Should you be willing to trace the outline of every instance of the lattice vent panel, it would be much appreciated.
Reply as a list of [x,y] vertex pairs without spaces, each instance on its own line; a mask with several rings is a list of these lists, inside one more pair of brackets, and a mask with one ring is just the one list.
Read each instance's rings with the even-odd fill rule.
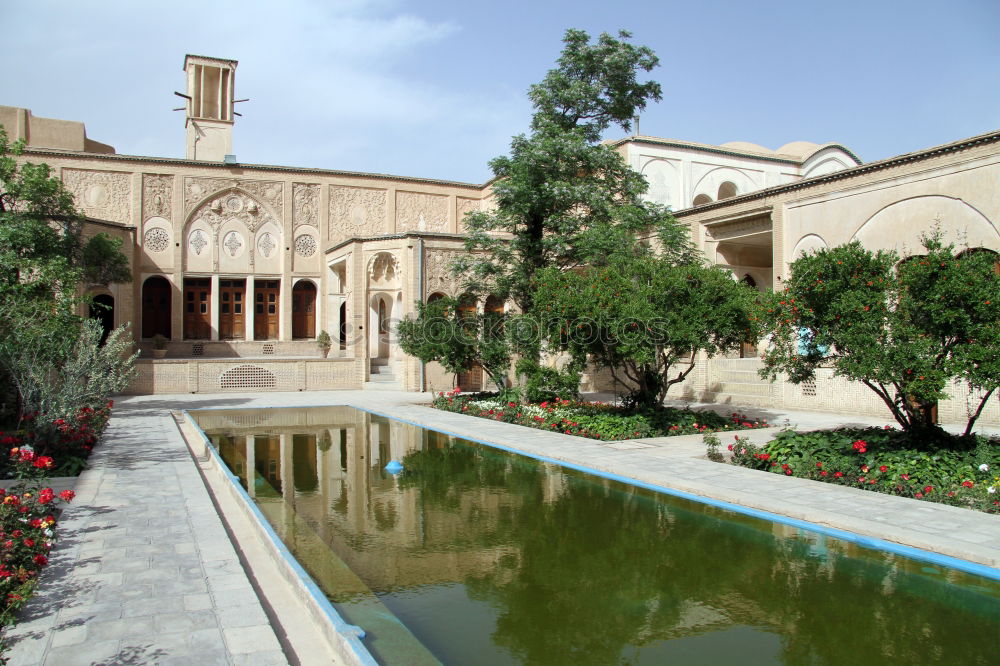
[[277,382],[274,374],[263,367],[252,365],[239,365],[222,373],[219,380],[222,389],[252,389],[275,388]]

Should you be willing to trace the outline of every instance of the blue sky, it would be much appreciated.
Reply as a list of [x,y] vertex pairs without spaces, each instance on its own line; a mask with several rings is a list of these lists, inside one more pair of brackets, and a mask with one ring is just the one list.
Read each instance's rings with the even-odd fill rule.
[[489,178],[488,159],[507,152],[511,135],[527,130],[531,111],[524,92],[554,64],[565,28],[581,28],[593,34],[627,29],[659,55],[662,65],[650,75],[664,87],[664,100],[642,114],[642,133],[714,144],[741,139],[774,148],[794,140],[842,142],[867,162],[1000,129],[1000,3],[996,0],[840,0],[833,2],[758,0],[620,2],[395,0],[172,1],[155,3],[114,0],[93,3],[36,0],[3,6],[4,38],[0,44],[5,73],[0,104],[31,108],[36,115],[84,121],[90,137],[114,145],[119,153],[183,157],[183,119],[172,91],[183,91],[182,57],[187,53],[237,59],[237,97],[249,97],[234,131],[234,151],[242,162],[318,167],[480,182]]

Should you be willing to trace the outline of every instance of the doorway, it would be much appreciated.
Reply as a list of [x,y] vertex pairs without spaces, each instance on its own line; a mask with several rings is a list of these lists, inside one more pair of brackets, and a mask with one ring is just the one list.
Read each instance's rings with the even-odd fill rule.
[[279,322],[279,280],[256,280],[254,288],[254,340],[273,340],[278,338]]
[[143,283],[142,292],[142,338],[151,338],[159,334],[169,339],[171,335],[171,285],[163,276],[154,276],[149,278]]
[[184,300],[185,304],[184,317],[184,338],[199,340],[209,339],[211,335],[211,278],[185,278],[184,283]]
[[295,284],[292,291],[292,337],[296,339],[310,339],[315,337],[315,320],[316,288],[314,284],[306,279]]
[[220,300],[219,325],[219,337],[224,340],[245,339],[245,301],[246,279],[239,280],[219,280]]

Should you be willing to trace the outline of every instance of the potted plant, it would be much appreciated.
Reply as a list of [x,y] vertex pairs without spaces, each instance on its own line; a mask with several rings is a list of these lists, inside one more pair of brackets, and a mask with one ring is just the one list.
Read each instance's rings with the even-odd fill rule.
[[324,358],[328,356],[332,343],[331,337],[325,330],[321,330],[316,339],[317,345],[321,353]]
[[153,354],[154,358],[161,359],[165,357],[167,350],[167,338],[161,334],[157,334],[152,337],[153,349]]

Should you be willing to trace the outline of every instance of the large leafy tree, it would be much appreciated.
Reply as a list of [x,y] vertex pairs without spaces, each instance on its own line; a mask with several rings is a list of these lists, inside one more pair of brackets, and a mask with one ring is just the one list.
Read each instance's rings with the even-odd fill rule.
[[[594,42],[584,31],[568,30],[564,38],[564,47],[556,67],[528,91],[535,110],[529,133],[513,137],[510,154],[492,160],[494,207],[465,217],[467,254],[455,263],[454,270],[465,278],[472,294],[492,294],[515,304],[522,315],[535,318],[536,273],[550,267],[562,272],[603,263],[612,252],[633,244],[637,234],[656,234],[663,249],[688,252],[687,233],[664,207],[642,200],[648,186],[642,175],[632,170],[617,151],[599,142],[604,131],[615,124],[628,131],[636,114],[649,102],[661,100],[661,88],[655,81],[640,82],[639,76],[657,66],[659,60],[648,47],[632,45],[629,33],[601,34]],[[532,384],[551,384],[551,370],[540,366],[542,339],[525,334],[510,343],[519,358],[518,369]],[[518,326],[511,330],[533,330],[532,326]]]
[[924,254],[901,260],[895,252],[866,250],[858,242],[814,252],[795,261],[784,290],[774,295],[765,315],[774,340],[765,356],[764,376],[773,378],[784,372],[794,384],[813,378],[821,365],[831,367],[836,375],[861,382],[879,396],[901,427],[910,432],[933,428],[932,406],[946,396],[950,382],[964,383],[972,394],[977,389],[982,397],[971,407],[966,429],[967,435],[1000,383],[1000,277],[995,270],[997,255],[987,251],[958,252],[953,245],[944,244],[937,234],[922,239]]
[[611,370],[616,379],[631,390],[631,401],[638,406],[654,408],[662,404],[670,387],[687,379],[701,353],[711,356],[739,349],[742,342],[755,342],[759,334],[757,291],[735,281],[726,270],[693,262],[676,263],[668,256],[619,252],[605,264],[568,272],[550,268],[539,271],[535,298],[548,338],[559,348],[569,351],[576,359],[588,359]]
[[598,261],[638,231],[660,227],[672,220],[666,210],[641,199],[648,185],[641,175],[630,168],[619,153],[599,141],[603,132],[613,124],[629,131],[634,116],[650,101],[661,100],[661,88],[655,81],[639,82],[638,75],[656,68],[658,59],[650,48],[629,43],[630,34],[622,30],[617,38],[605,33],[593,44],[585,31],[567,30],[557,68],[550,70],[543,81],[530,87],[529,96],[535,108],[530,134],[513,137],[510,155],[492,159],[494,209],[470,214],[465,218],[468,254],[456,268],[470,279],[470,288],[481,293],[489,292],[515,302],[523,313],[533,312],[534,273],[547,266],[566,269]]

